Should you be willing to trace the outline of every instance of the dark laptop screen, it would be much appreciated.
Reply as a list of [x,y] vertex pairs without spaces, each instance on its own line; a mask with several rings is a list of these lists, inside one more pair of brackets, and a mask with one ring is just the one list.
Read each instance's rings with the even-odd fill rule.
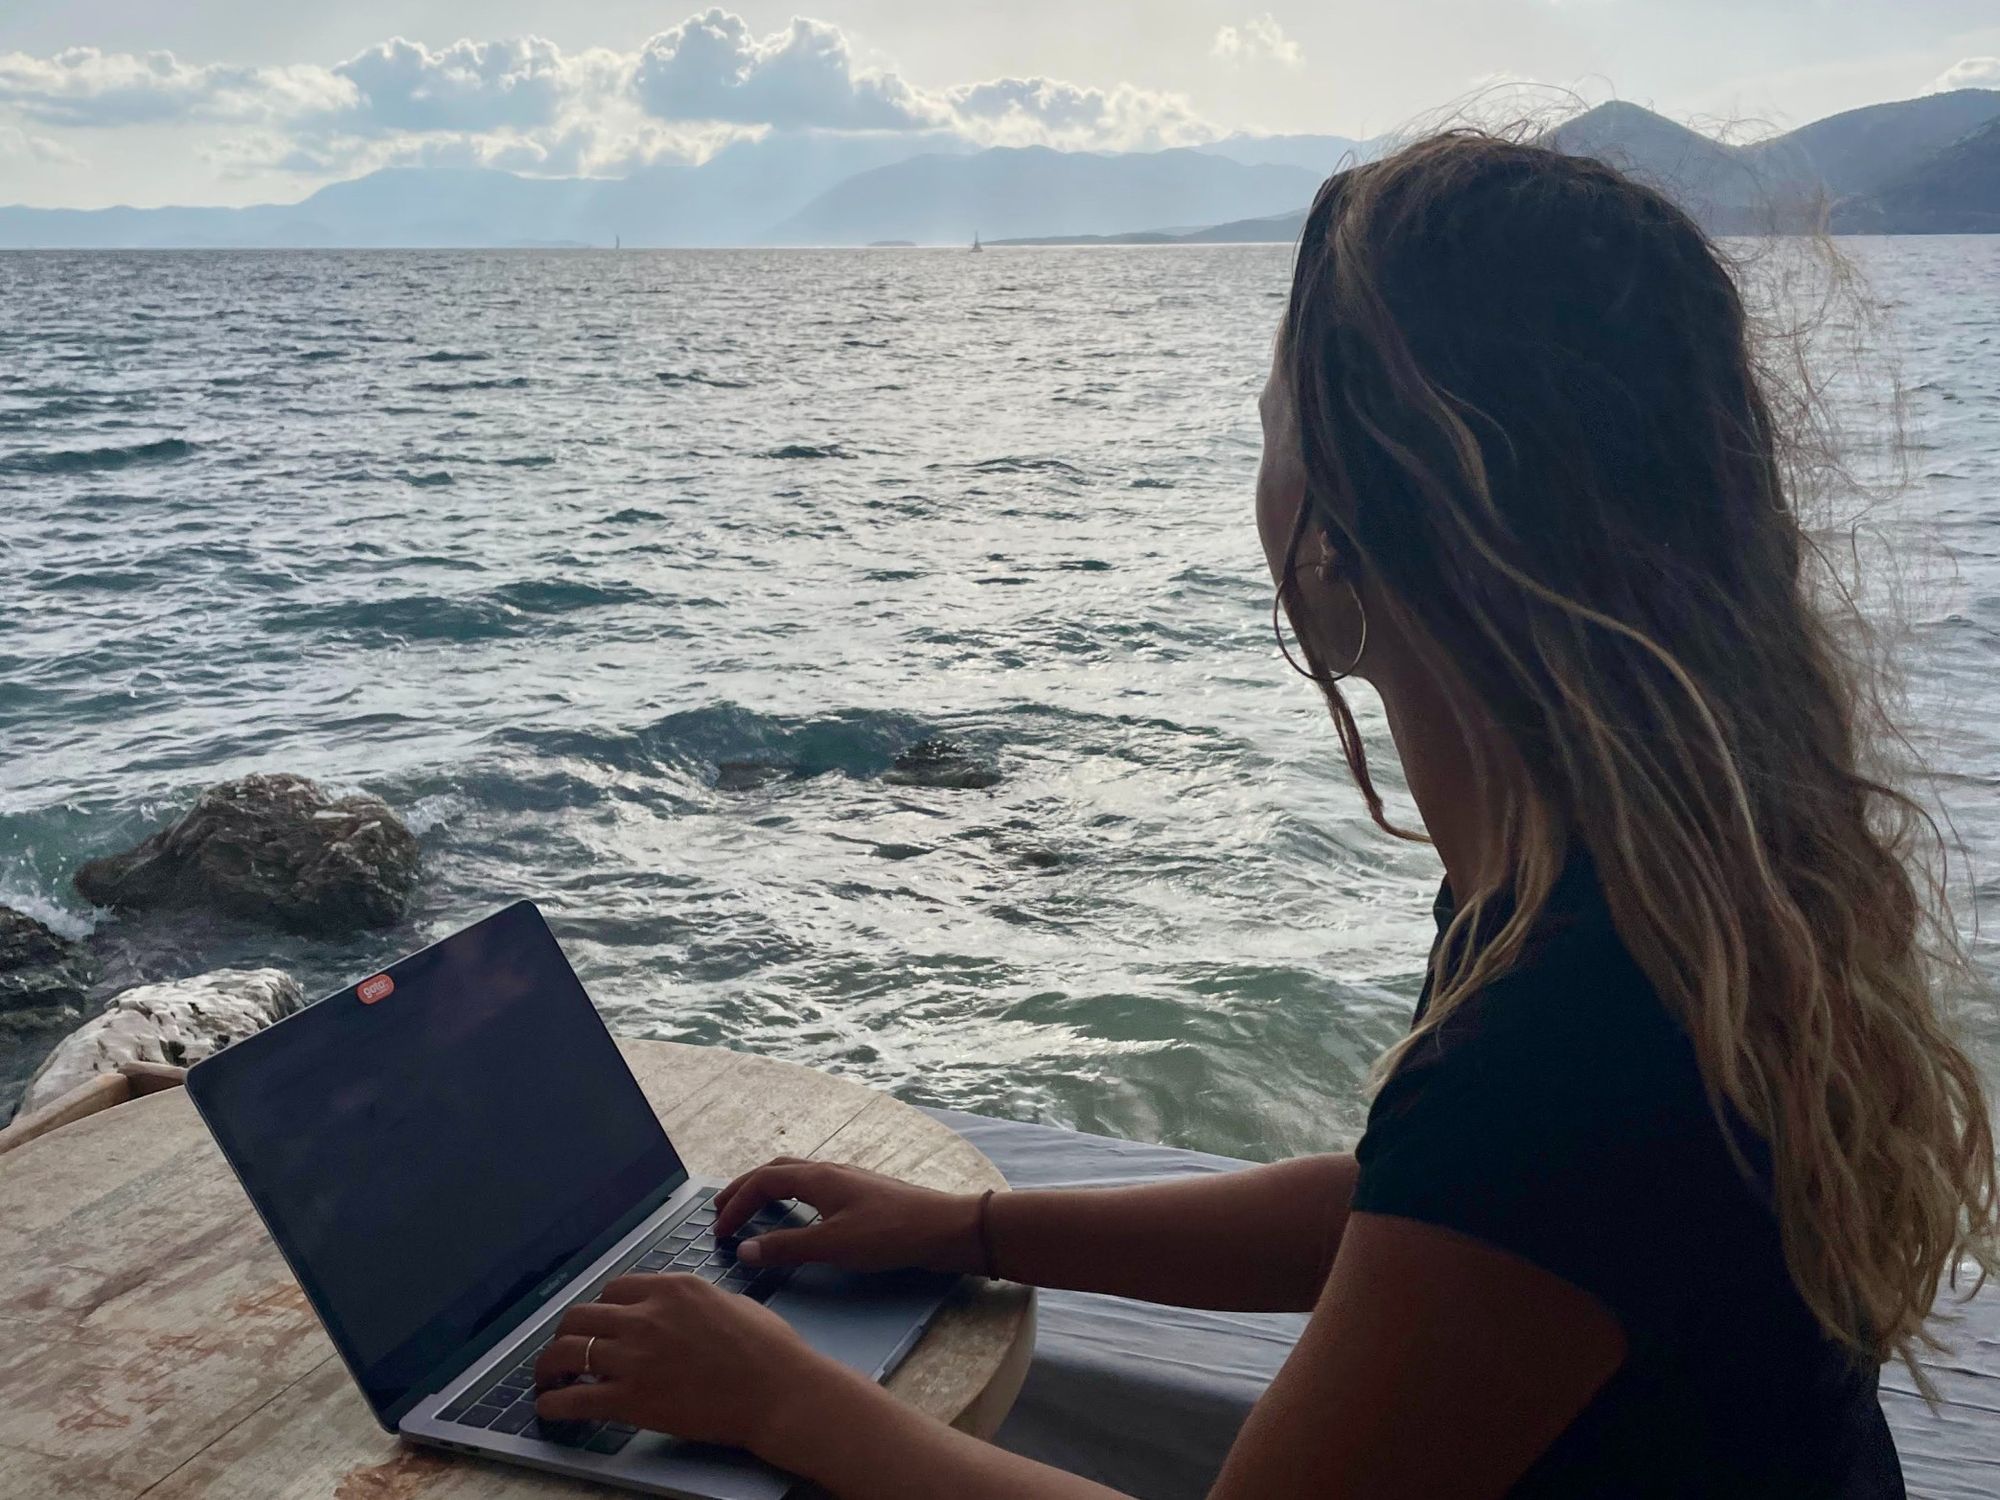
[[189,1090],[381,1417],[391,1425],[438,1364],[555,1276],[579,1268],[578,1252],[631,1223],[686,1177],[664,1131],[538,912],[521,902],[393,966],[381,977],[341,991],[192,1069]]

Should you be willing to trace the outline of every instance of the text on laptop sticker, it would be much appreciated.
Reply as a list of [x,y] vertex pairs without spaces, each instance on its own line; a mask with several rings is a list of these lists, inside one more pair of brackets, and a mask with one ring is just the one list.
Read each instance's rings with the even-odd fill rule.
[[394,979],[386,974],[379,974],[363,981],[357,986],[356,993],[362,1003],[371,1005],[389,996],[395,988]]

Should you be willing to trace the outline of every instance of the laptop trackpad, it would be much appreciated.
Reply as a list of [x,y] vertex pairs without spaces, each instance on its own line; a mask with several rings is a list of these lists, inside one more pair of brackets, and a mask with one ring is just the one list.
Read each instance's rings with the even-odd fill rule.
[[795,1328],[811,1347],[872,1378],[880,1378],[894,1368],[914,1345],[958,1285],[959,1276],[914,1270],[861,1275],[815,1264],[798,1269],[767,1305]]

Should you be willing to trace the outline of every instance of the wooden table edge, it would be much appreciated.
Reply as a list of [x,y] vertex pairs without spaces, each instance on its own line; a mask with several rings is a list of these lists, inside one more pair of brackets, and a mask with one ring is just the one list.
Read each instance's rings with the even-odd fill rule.
[[[697,1081],[689,1099],[717,1080],[738,1073],[811,1078],[818,1090],[831,1084],[854,1089],[855,1108],[846,1110],[844,1101],[829,1112],[823,1136],[807,1148],[787,1147],[810,1159],[830,1150],[839,1156],[838,1141],[870,1134],[864,1120],[876,1120],[893,1136],[895,1122],[922,1123],[912,1134],[920,1151],[926,1139],[934,1139],[937,1147],[916,1157],[917,1165],[942,1152],[956,1158],[966,1151],[977,1161],[945,1173],[963,1182],[968,1173],[993,1186],[1005,1187],[998,1169],[978,1148],[944,1124],[879,1089],[777,1058],[731,1049],[620,1038],[622,1047],[658,1065],[675,1053],[704,1054],[697,1065],[713,1070],[714,1077]],[[940,1420],[950,1404],[924,1403],[918,1395],[898,1389],[898,1375],[910,1372],[938,1330],[963,1317],[985,1323],[987,1359],[1001,1334],[1000,1320],[1013,1314],[1005,1345],[975,1392],[962,1403],[950,1426],[990,1442],[1018,1398],[1033,1363],[1038,1309],[1034,1289],[1011,1283],[974,1282],[947,1310],[884,1384],[891,1394]],[[181,1089],[136,1096],[51,1128],[0,1159],[0,1181],[30,1166],[46,1170],[50,1156],[93,1135],[141,1127],[162,1111],[185,1111],[170,1129],[196,1131],[207,1149],[214,1149],[188,1101],[175,1099]],[[174,1471],[223,1446],[257,1415],[254,1410],[209,1435]],[[293,1381],[294,1386],[317,1375],[326,1364],[339,1365],[338,1356],[329,1348],[326,1359]],[[403,1453],[433,1451],[405,1441],[396,1446]],[[141,1488],[167,1482],[167,1474]],[[664,1120],[667,1110],[655,1103]]]
[[1032,1367],[1038,1327],[1038,1301],[1034,1287],[1021,1286],[1025,1303],[1014,1340],[984,1388],[949,1425],[984,1441],[992,1441],[1017,1401]]

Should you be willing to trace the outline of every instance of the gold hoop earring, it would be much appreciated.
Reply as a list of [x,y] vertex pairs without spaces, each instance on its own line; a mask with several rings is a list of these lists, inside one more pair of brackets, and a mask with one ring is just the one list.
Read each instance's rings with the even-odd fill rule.
[[1357,670],[1365,654],[1368,638],[1368,617],[1358,589],[1350,577],[1343,580],[1349,588],[1360,623],[1359,641],[1348,665],[1338,672],[1325,673],[1301,667],[1287,645],[1280,622],[1280,615],[1286,592],[1292,581],[1289,573],[1276,590],[1272,607],[1272,627],[1278,646],[1288,665],[1300,675],[1324,687],[1334,685],[1346,680]]

